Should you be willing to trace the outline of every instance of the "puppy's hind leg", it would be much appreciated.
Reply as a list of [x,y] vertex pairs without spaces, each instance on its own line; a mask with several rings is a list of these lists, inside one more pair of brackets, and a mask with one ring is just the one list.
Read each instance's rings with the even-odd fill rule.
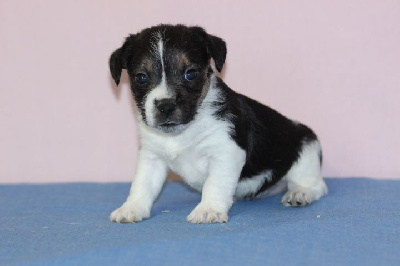
[[304,142],[298,161],[294,164],[285,177],[288,183],[288,192],[283,197],[281,203],[285,206],[304,206],[310,204],[313,200],[318,200],[328,192],[327,186],[322,178],[320,156],[321,150],[319,142],[317,140],[310,142]]

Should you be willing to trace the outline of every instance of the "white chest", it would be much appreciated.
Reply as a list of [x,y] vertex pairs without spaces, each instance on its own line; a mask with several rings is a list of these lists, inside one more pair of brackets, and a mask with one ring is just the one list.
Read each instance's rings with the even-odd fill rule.
[[185,182],[193,188],[199,191],[201,190],[206,179],[208,175],[209,157],[203,152],[194,148],[195,149],[187,150],[176,156],[173,160],[168,161],[169,168],[182,177]]
[[168,166],[171,170],[183,178],[186,183],[193,188],[200,191],[208,175],[210,159],[212,158],[209,155],[210,149],[205,145],[207,142],[207,138],[197,142],[195,137],[189,143],[179,138],[151,138],[151,144],[145,145],[149,148],[161,158]]
[[219,157],[228,150],[232,145],[236,146],[230,137],[227,127],[224,122],[214,121],[211,124],[203,123],[198,127],[192,126],[182,133],[175,136],[171,135],[166,136],[153,131],[149,131],[143,132],[142,144],[142,148],[149,150],[160,157],[168,166],[172,171],[181,176],[186,183],[193,188],[200,191],[209,174],[210,164],[214,161],[216,157]]

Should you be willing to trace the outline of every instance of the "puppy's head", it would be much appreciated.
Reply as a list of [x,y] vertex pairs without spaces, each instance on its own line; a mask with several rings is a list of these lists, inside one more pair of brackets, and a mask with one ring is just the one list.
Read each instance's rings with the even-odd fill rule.
[[122,47],[118,49],[111,55],[109,63],[112,76],[118,86],[122,69],[126,69],[130,79],[131,89],[135,98],[142,120],[147,125],[167,133],[178,132],[186,126],[195,116],[198,108],[208,91],[212,70],[210,66],[210,59],[214,58],[216,70],[221,71],[226,58],[226,45],[222,39],[208,34],[200,27],[188,27],[181,25],[174,26],[168,25],[161,25],[149,28],[128,37]]

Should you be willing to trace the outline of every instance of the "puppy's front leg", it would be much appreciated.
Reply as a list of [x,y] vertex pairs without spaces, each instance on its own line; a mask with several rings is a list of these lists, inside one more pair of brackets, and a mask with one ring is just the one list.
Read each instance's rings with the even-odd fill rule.
[[130,194],[125,202],[122,206],[111,213],[110,218],[111,221],[120,223],[129,222],[138,222],[143,220],[141,219],[149,218],[152,205],[159,194],[166,178],[168,169],[166,163],[153,153],[144,150],[140,150],[136,174],[131,185]]
[[200,202],[187,218],[187,221],[194,223],[224,223],[228,221],[228,212],[233,203],[233,198],[244,162],[244,159],[239,161],[237,156],[234,161],[227,158],[227,160],[213,160],[210,164],[210,172],[208,177],[204,184],[202,191],[202,198]]

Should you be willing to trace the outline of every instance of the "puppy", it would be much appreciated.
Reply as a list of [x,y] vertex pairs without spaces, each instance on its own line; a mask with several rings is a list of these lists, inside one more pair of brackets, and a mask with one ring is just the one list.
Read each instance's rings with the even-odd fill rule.
[[[303,124],[290,120],[276,111],[230,89],[216,74],[214,69],[221,73],[225,60],[227,51],[225,42],[218,37],[208,34],[201,27],[187,27],[183,25],[158,25],[144,30],[127,38],[124,44],[111,55],[109,63],[112,76],[118,86],[122,69],[126,69],[129,76],[131,89],[136,102],[139,125],[140,145],[136,173],[127,200],[122,206],[111,213],[110,220],[114,222],[138,222],[149,217],[153,203],[159,194],[167,175],[169,169],[180,175],[189,186],[202,193],[201,201],[189,215],[186,220],[193,223],[228,222],[228,212],[235,199],[254,199],[278,194],[288,187],[288,192],[282,197],[282,205],[287,206],[305,206],[327,194],[327,187],[321,176],[321,146],[314,132]],[[215,63],[215,68],[211,62],[212,58]]]

